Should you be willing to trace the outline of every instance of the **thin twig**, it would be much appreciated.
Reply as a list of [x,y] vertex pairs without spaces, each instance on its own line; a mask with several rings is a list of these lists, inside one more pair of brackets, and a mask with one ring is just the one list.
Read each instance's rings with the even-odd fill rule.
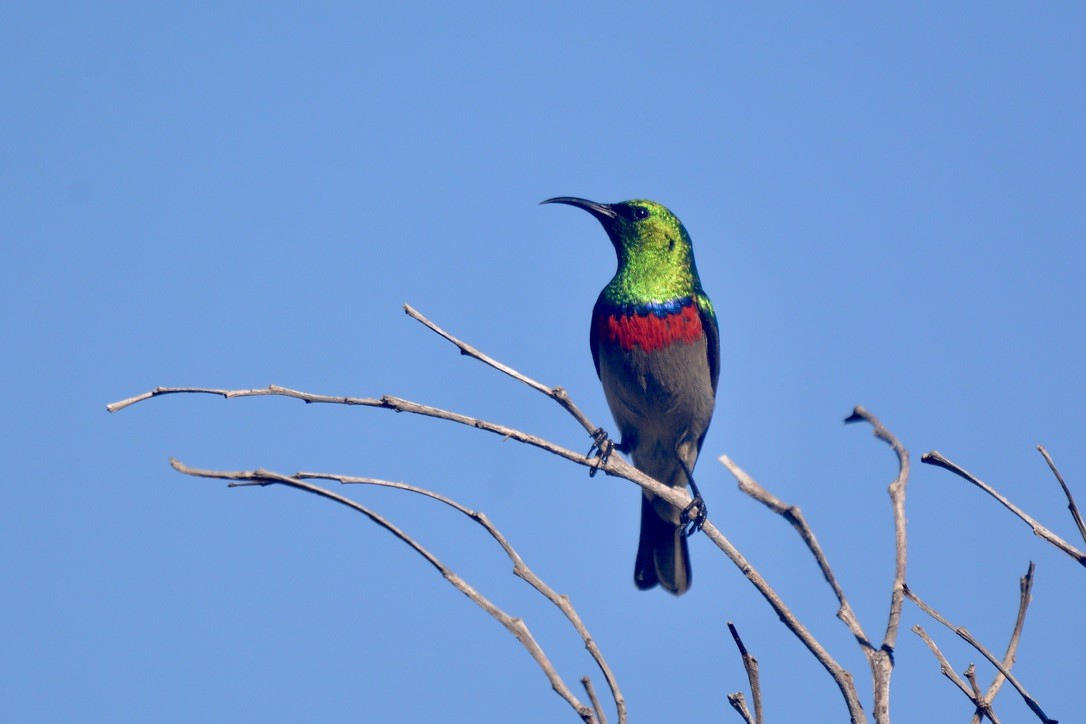
[[[1020,578],[1020,598],[1018,611],[1014,627],[1003,658],[1003,665],[1009,670],[1013,667],[1024,624],[1027,610],[1030,602],[1035,569],[1035,565],[1031,560],[1026,574]],[[997,671],[992,683],[984,695],[984,700],[988,707],[987,715],[995,722],[990,706],[1002,685],[1006,680],[1002,673]],[[974,717],[974,722],[979,722],[979,711]]]
[[980,690],[979,684],[976,678],[976,668],[975,664],[971,662],[963,674],[969,684],[972,695],[971,698],[977,705],[977,709],[981,714],[982,718],[985,714],[985,710],[982,692]]
[[[472,510],[452,499],[433,491],[404,483],[370,478],[310,472],[298,472],[294,477],[300,479],[315,479],[334,480],[344,484],[361,484],[400,489],[434,499],[458,511],[484,528],[499,545],[514,565],[514,574],[529,584],[561,610],[583,640],[586,648],[601,670],[610,689],[616,708],[620,724],[624,724],[627,716],[625,702],[615,677],[596,642],[571,603],[568,595],[559,595],[529,568],[504,535],[494,526],[484,512]],[[600,711],[601,724],[607,724]]]
[[[824,576],[836,593],[840,604],[838,614],[861,643],[861,649],[866,644],[865,653],[873,651],[860,625],[835,577],[821,548],[798,507],[785,504],[761,486],[726,455],[722,455],[719,460],[736,478],[742,490],[780,514],[793,525],[807,544],[823,572]],[[852,675],[834,660],[794,617],[781,616],[782,621],[809,649],[834,679],[846,701],[853,722],[866,721],[860,705]],[[784,611],[788,610],[768,585],[751,577],[744,568],[748,563],[740,556],[741,563],[726,552],[761,592],[764,586],[773,595],[762,594],[777,611],[777,601]]]
[[[587,467],[596,467],[597,459],[588,457],[554,444],[542,438],[509,427],[389,395],[378,398],[324,395],[296,390],[272,384],[265,388],[231,390],[197,387],[157,387],[148,392],[107,405],[107,411],[116,412],[139,402],[164,395],[186,393],[219,395],[226,399],[257,396],[280,396],[300,400],[309,404],[336,404],[371,407],[426,416],[458,423],[493,433],[504,439],[510,439],[537,447]],[[644,475],[643,479],[652,480]],[[669,489],[661,484],[662,488]]]
[[607,724],[607,720],[597,696],[593,685],[589,676],[585,675],[580,681],[585,689],[593,708],[596,717],[600,724]]
[[727,622],[728,628],[739,651],[747,675],[755,710],[754,715],[756,724],[763,724],[764,716],[760,684],[759,668],[757,659],[749,653],[736,628],[732,622]]
[[728,702],[740,715],[746,724],[755,724],[745,700],[744,694],[740,691],[727,695]]
[[976,705],[976,711],[973,718],[980,718],[987,717],[994,724],[1000,724],[998,718],[992,709],[990,702],[984,698],[976,678],[976,668],[974,663],[971,662],[964,673],[969,683],[972,694],[971,698]]
[[974,663],[970,663],[965,672],[964,675],[970,686],[973,699],[979,701],[983,696],[980,690],[979,685],[976,679],[975,670],[976,668]]
[[968,697],[976,706],[977,702],[970,690],[954,670],[952,666],[939,649],[934,641],[921,625],[917,624],[912,629],[927,645],[940,664],[940,672],[958,687],[966,697]]
[[[107,405],[106,410],[112,413],[116,412],[142,401],[163,395],[192,393],[217,395],[227,399],[238,397],[283,395],[285,390],[272,385],[266,388],[236,390],[196,387],[157,387],[147,392],[119,401]],[[353,404],[344,398],[339,400],[345,404]],[[369,404],[360,400],[354,404]],[[326,400],[304,400],[308,402],[324,401]]]
[[511,616],[495,605],[476,590],[425,548],[399,528],[378,514],[349,499],[296,477],[287,476],[266,470],[246,471],[214,471],[188,467],[176,459],[171,459],[171,465],[181,473],[199,477],[229,480],[231,487],[276,484],[280,484],[314,494],[344,505],[364,515],[411,547],[439,571],[445,579],[481,608],[497,620],[521,642],[546,675],[552,687],[577,713],[584,722],[595,722],[595,716],[591,708],[582,704],[564,682],[522,619]]
[[857,406],[845,422],[850,423],[863,420],[871,425],[875,436],[890,445],[898,458],[899,468],[898,475],[888,488],[892,506],[895,536],[895,568],[887,624],[881,648],[869,657],[873,679],[873,716],[878,724],[889,724],[890,681],[894,664],[893,654],[899,627],[904,597],[903,593],[907,561],[907,529],[905,511],[905,501],[910,468],[908,452],[897,439],[880,421],[861,406]]
[[1070,490],[1063,477],[1049,454],[1043,445],[1037,445],[1038,451],[1042,454],[1051,470],[1057,479],[1068,501],[1068,508],[1071,513],[1082,538],[1086,543],[1086,527],[1078,509],[1076,503]]
[[[959,678],[931,638],[919,624],[912,628],[925,642],[939,661],[942,673],[953,682],[974,705],[975,709],[971,724],[979,724],[985,716],[995,724],[999,724],[999,720],[994,711],[992,703],[1000,688],[1007,678],[998,669],[994,679],[985,694],[981,694],[974,678],[970,680],[970,687],[966,687],[965,683]],[[1027,574],[1020,579],[1020,600],[1015,625],[1002,662],[1004,667],[1009,671],[1013,666],[1023,627],[1026,613],[1030,600],[1035,567],[1031,561]],[[976,669],[970,664],[970,670]]]
[[938,466],[948,470],[970,482],[994,498],[1023,521],[1030,526],[1034,533],[1078,561],[1081,565],[1086,566],[1086,554],[1070,544],[1020,509],[1009,500],[994,489],[936,451],[932,451],[922,455],[922,462]]
[[966,628],[956,626],[949,621],[918,597],[915,593],[905,586],[904,592],[905,596],[915,603],[927,614],[951,630],[985,657],[1006,679],[1019,693],[1027,705],[1041,721],[1047,724],[1058,724],[1057,720],[1051,719],[1047,716],[1036,701],[1013,675],[1008,668],[977,640],[971,634]]
[[[852,674],[841,666],[799,620],[791,611],[776,592],[740,552],[708,519],[702,529],[704,533],[742,572],[774,610],[780,620],[807,648],[831,676],[841,692],[849,711],[850,721],[854,724],[867,721],[857,694]],[[607,467],[612,466],[609,460]]]
[[410,304],[404,304],[404,312],[459,348],[462,354],[478,360],[538,391],[556,401],[565,409],[592,435],[598,428],[591,423],[587,417],[573,402],[563,387],[549,387],[492,358],[454,336],[437,325],[416,310]]
[[893,581],[891,602],[882,650],[891,655],[895,645],[903,605],[907,555],[907,534],[905,510],[905,500],[910,468],[908,453],[895,436],[886,429],[881,422],[861,406],[857,406],[845,422],[849,423],[861,420],[867,421],[873,428],[873,434],[890,445],[898,457],[899,473],[888,489],[892,504],[895,529],[895,573]]
[[822,548],[799,507],[788,504],[778,498],[761,485],[726,455],[721,455],[718,459],[731,473],[736,478],[739,489],[784,518],[798,533],[814,557],[825,579],[830,586],[838,600],[839,608],[836,615],[848,628],[857,640],[866,656],[874,650],[835,575]]

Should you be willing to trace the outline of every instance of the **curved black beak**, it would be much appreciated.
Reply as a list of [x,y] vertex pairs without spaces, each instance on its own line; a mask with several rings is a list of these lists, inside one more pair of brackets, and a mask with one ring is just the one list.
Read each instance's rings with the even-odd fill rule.
[[569,205],[584,209],[605,224],[610,221],[614,220],[618,215],[609,205],[599,203],[576,197],[564,197],[558,197],[550,198],[539,203],[541,204],[556,203]]

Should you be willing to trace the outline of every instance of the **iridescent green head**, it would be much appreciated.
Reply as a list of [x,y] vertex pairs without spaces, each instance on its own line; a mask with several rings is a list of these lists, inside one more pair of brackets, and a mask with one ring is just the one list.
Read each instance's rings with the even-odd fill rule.
[[611,204],[603,204],[575,197],[555,197],[542,202],[567,204],[586,210],[599,220],[609,236],[618,256],[618,270],[607,291],[615,300],[624,302],[661,301],[692,295],[701,289],[694,260],[690,236],[677,217],[663,205],[647,200],[633,200]]

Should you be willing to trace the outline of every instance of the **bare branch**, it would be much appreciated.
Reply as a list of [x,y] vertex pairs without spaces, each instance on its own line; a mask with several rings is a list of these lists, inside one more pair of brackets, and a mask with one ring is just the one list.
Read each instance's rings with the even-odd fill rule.
[[746,724],[755,724],[745,700],[744,694],[740,691],[727,695],[728,702],[740,715]]
[[995,724],[999,724],[998,718],[994,713],[989,701],[984,698],[976,678],[976,668],[974,663],[970,663],[965,673],[966,678],[969,682],[972,693],[971,699],[973,700],[977,708],[973,718],[981,718],[986,717]]
[[[1002,672],[998,671],[992,683],[984,694],[981,693],[975,679],[975,667],[971,664],[967,672],[971,675],[969,687],[957,676],[934,642],[919,624],[912,628],[925,642],[939,661],[942,673],[953,682],[974,705],[976,710],[972,718],[972,724],[978,724],[986,717],[995,724],[999,724],[999,720],[992,707],[993,700],[1006,679]],[[1020,579],[1020,602],[1015,624],[1002,664],[1008,672],[1013,666],[1024,623],[1026,613],[1030,600],[1035,567],[1031,561],[1027,574]]]
[[[626,704],[615,677],[598,646],[570,601],[568,595],[560,595],[551,588],[528,566],[502,533],[489,520],[485,513],[469,509],[454,500],[435,492],[405,483],[369,478],[309,472],[298,472],[294,477],[300,479],[320,479],[337,481],[343,484],[366,484],[403,490],[428,497],[455,509],[483,527],[492,538],[497,542],[514,565],[514,574],[528,583],[562,611],[584,642],[586,648],[601,670],[610,689],[615,703],[620,724],[626,721]],[[606,720],[596,705],[602,724],[606,724]]]
[[1043,445],[1038,445],[1037,449],[1042,454],[1051,470],[1057,479],[1068,501],[1068,508],[1072,515],[1080,534],[1084,541],[1086,541],[1086,527],[1081,516],[1071,492],[1051,457]]
[[858,405],[845,423],[854,422],[862,419],[872,425],[874,435],[889,444],[897,455],[899,462],[899,473],[888,489],[892,503],[895,528],[895,574],[893,582],[891,604],[882,649],[891,653],[895,644],[903,605],[905,578],[907,559],[907,535],[905,511],[905,499],[910,469],[908,452],[895,437],[883,426],[881,422],[862,407]]
[[825,579],[833,591],[839,603],[837,617],[844,622],[859,643],[866,656],[874,649],[849,603],[817,539],[798,506],[790,505],[779,499],[762,486],[725,454],[717,458],[731,473],[736,479],[740,490],[780,515],[796,530],[814,557]]
[[[981,696],[972,665],[967,675],[973,691],[955,674],[930,637],[918,625],[914,629],[934,652],[945,674],[977,705],[977,713],[998,723],[990,704],[1004,680],[1011,682],[1042,721],[1052,722],[1010,672],[1029,600],[1033,566],[1022,580],[1022,601],[1016,626],[1002,664],[963,628],[955,628],[904,586],[907,557],[907,541],[904,507],[909,471],[908,453],[893,435],[865,409],[858,406],[845,422],[868,421],[876,436],[891,445],[899,459],[899,474],[889,488],[895,525],[895,573],[888,621],[882,646],[876,651],[857,620],[814,535],[798,507],[786,505],[759,486],[724,455],[720,460],[739,480],[740,488],[787,519],[807,544],[840,603],[838,617],[846,623],[868,657],[875,686],[875,717],[877,722],[889,721],[889,681],[893,666],[892,657],[905,596],[972,645],[1000,671],[986,695]],[[268,471],[222,472],[193,469],[171,459],[176,470],[191,475],[234,480],[231,485],[283,484],[325,497],[357,510],[398,537],[438,569],[446,579],[515,635],[542,668],[554,688],[586,722],[605,719],[588,676],[582,680],[595,711],[580,703],[561,679],[524,623],[500,610],[404,532],[374,512],[336,494],[305,482],[302,478],[334,479],[344,483],[366,483],[406,489],[447,503],[485,527],[514,562],[514,571],[562,609],[579,633],[610,684],[621,722],[625,721],[625,705],[612,673],[565,595],[561,597],[536,577],[486,517],[436,493],[400,483],[305,472],[291,478]],[[388,395],[377,398],[339,397],[313,394],[271,385],[266,388],[234,390],[197,387],[162,387],[106,406],[112,413],[153,397],[179,393],[215,394],[225,398],[274,395],[296,398],[305,402],[369,406],[432,417],[474,427],[543,449],[573,462],[628,480],[681,508],[691,499],[687,490],[666,487],[617,457],[582,455],[520,430]],[[866,721],[850,672],[842,668],[798,620],[758,572],[709,520],[701,529],[759,591],[781,619],[831,675],[844,696],[853,723]],[[591,423],[561,387],[548,387],[491,358],[448,333],[406,304],[405,312],[470,356],[550,397],[570,413],[594,439],[604,431]],[[1033,528],[1035,533],[1086,565],[1086,555],[1056,536],[982,482],[932,450],[922,461],[949,469],[989,493]],[[752,720],[741,692],[727,697],[747,722],[763,721],[756,659],[748,654],[735,628],[728,624],[742,655],[755,702],[755,715]],[[1069,507],[1085,541],[1086,529],[1068,488],[1044,447],[1038,446],[1068,497]]]
[[1047,716],[1036,701],[1025,689],[1004,664],[993,655],[990,651],[974,638],[966,628],[956,626],[928,605],[906,586],[904,592],[906,597],[915,603],[927,614],[951,630],[985,657],[1006,679],[1019,693],[1027,705],[1041,721],[1047,724],[1058,724],[1057,720],[1051,719]]
[[1086,554],[1071,545],[1020,509],[1009,500],[994,489],[936,451],[932,451],[922,455],[922,462],[944,468],[954,473],[973,484],[994,498],[1023,521],[1030,526],[1034,533],[1078,561],[1081,565],[1086,566]]
[[835,575],[821,546],[798,506],[788,505],[761,486],[725,454],[718,459],[736,478],[741,490],[779,514],[793,526],[810,550],[839,603],[837,617],[844,622],[860,645],[872,671],[874,694],[874,716],[877,722],[889,722],[889,686],[893,665],[892,654],[900,619],[903,597],[901,592],[904,581],[907,553],[904,503],[909,471],[908,453],[896,438],[872,415],[862,407],[856,407],[846,422],[867,421],[873,426],[875,435],[891,445],[899,458],[899,474],[889,489],[894,513],[895,529],[895,570],[888,625],[881,649],[876,649],[864,631]]
[[979,701],[982,697],[978,683],[976,680],[974,663],[970,663],[965,672],[964,675],[969,683],[974,700]]
[[439,571],[445,579],[481,608],[497,620],[521,642],[546,675],[552,687],[575,711],[584,722],[595,722],[595,716],[591,708],[582,704],[564,682],[522,619],[513,617],[496,606],[416,541],[399,528],[378,514],[349,499],[296,477],[287,476],[265,470],[224,472],[191,468],[172,458],[171,465],[181,473],[199,477],[229,480],[231,487],[242,486],[280,484],[314,494],[344,505],[364,515],[411,547]]
[[[312,394],[271,385],[265,390],[229,391],[204,388],[162,388],[107,406],[112,412],[148,398],[168,393],[187,392],[219,394],[225,397],[253,395],[278,395],[300,399],[308,403],[323,403],[367,406],[428,416],[478,428],[540,448],[571,461],[630,481],[680,509],[685,508],[692,500],[688,489],[669,487],[648,476],[618,456],[590,457],[576,453],[538,437],[512,428],[387,395],[380,398],[337,397]],[[866,721],[851,674],[838,663],[799,621],[760,574],[717,528],[707,519],[701,530],[740,570],[766,600],[789,630],[793,632],[830,674],[844,697],[853,724]],[[582,426],[594,433],[598,429],[581,421]]]
[[[150,391],[119,401],[106,405],[107,411],[116,412],[142,401],[163,395],[184,393],[193,394],[208,394],[221,396],[227,399],[238,397],[281,395],[285,394],[285,389],[273,386],[265,388],[238,390],[232,390],[197,387],[157,387]],[[353,404],[369,404],[367,402],[359,401]],[[352,404],[346,401],[347,397],[340,400],[346,404]],[[324,401],[328,400],[307,400],[307,402]]]
[[[736,478],[741,490],[782,516],[795,528],[814,556],[825,578],[833,590],[839,601],[838,617],[843,621],[859,642],[865,654],[869,654],[873,649],[836,578],[820,545],[798,506],[786,504],[763,487],[726,455],[721,455],[719,460]],[[856,695],[851,675],[836,667],[836,662],[829,664],[812,650],[838,683],[847,702],[853,701]],[[855,718],[856,712],[850,703],[850,708]]]
[[[1002,661],[1005,668],[1009,670],[1013,667],[1024,624],[1026,614],[1031,598],[1031,593],[1034,577],[1035,565],[1031,560],[1026,574],[1020,580],[1020,601],[1015,624]],[[1006,679],[1001,672],[998,671],[984,696],[984,701],[990,705]],[[989,718],[992,718],[989,710]]]
[[551,388],[490,357],[444,330],[416,310],[410,304],[404,304],[404,312],[459,348],[462,354],[476,359],[538,391],[556,401],[565,409],[592,435],[598,428],[591,423],[586,416],[573,402],[566,391],[561,387]]
[[[538,437],[513,428],[389,395],[378,398],[320,395],[269,384],[265,389],[231,390],[197,387],[158,387],[148,392],[107,405],[107,410],[115,412],[142,401],[166,394],[187,393],[214,394],[226,398],[256,396],[284,396],[310,403],[338,404],[373,407],[437,418],[492,432],[502,437],[537,447],[558,456],[593,469],[603,469],[608,475],[625,478],[680,508],[684,508],[692,500],[686,489],[669,487],[653,479],[616,456],[609,456],[605,464],[600,458],[582,455]],[[594,434],[599,429],[584,416],[562,388],[551,389],[494,360],[442,330],[412,308],[405,306],[406,312],[446,339],[457,345],[463,352],[548,395],[571,413],[585,429]]]
[[267,388],[232,390],[192,387],[157,387],[150,391],[106,406],[109,411],[115,412],[142,401],[168,394],[189,393],[218,395],[227,398],[261,396],[280,396],[300,400],[309,404],[317,403],[372,407],[421,415],[458,423],[497,434],[504,439],[510,439],[540,448],[564,458],[589,467],[596,467],[597,460],[556,445],[536,436],[505,426],[389,395],[378,398],[323,395],[295,390],[271,384]]
[[[582,677],[581,682],[587,693],[597,719],[602,724],[607,724],[607,720],[599,701],[591,681],[590,677],[586,675]],[[620,712],[620,720],[624,719]]]
[[940,664],[940,672],[958,687],[966,697],[968,697],[975,705],[978,703],[970,690],[958,675],[934,642],[921,625],[917,624],[912,629],[927,645]]
[[[859,700],[851,673],[842,667],[810,633],[790,610],[775,591],[749,562],[708,519],[703,526],[702,531],[742,572],[774,610],[780,620],[808,649],[831,676],[844,697],[853,724],[867,721]],[[612,461],[608,461],[607,469],[611,467]]]
[[491,432],[507,440],[511,439],[546,451],[589,468],[602,470],[608,475],[626,479],[682,509],[693,500],[686,488],[672,488],[655,480],[617,456],[610,456],[605,464],[598,458],[580,454],[539,437],[510,427],[389,395],[375,398],[324,395],[300,391],[270,384],[267,388],[244,390],[224,390],[198,387],[158,388],[146,393],[109,405],[107,409],[116,411],[141,401],[167,394],[182,393],[216,394],[227,398],[255,396],[281,396],[301,400],[307,403],[338,404],[371,407],[420,415],[448,421]]
[[727,625],[741,656],[751,690],[755,711],[755,723],[763,724],[764,719],[758,662],[756,658],[749,653],[736,628],[732,622],[728,622]]
[[882,645],[879,650],[869,656],[873,680],[873,717],[881,724],[889,724],[890,718],[889,710],[890,680],[894,664],[893,654],[903,605],[903,592],[907,560],[907,532],[905,512],[905,501],[910,467],[908,453],[895,436],[886,429],[880,421],[861,406],[857,406],[845,422],[850,423],[862,420],[868,422],[873,428],[873,434],[891,446],[897,456],[899,464],[899,473],[888,489],[892,505],[895,535],[895,569],[887,624]]

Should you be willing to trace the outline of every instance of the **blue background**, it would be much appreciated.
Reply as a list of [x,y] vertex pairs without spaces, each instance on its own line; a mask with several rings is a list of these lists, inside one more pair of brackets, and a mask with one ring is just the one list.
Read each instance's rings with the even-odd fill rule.
[[[867,666],[807,552],[782,520],[741,494],[715,458],[724,451],[779,496],[803,507],[871,637],[882,639],[894,553],[886,488],[898,469],[891,451],[864,427],[841,425],[854,404],[867,405],[911,450],[909,585],[1001,653],[1018,605],[1018,577],[1037,560],[1035,596],[1014,670],[1051,715],[1069,722],[1083,706],[1085,572],[974,488],[918,458],[935,448],[978,474],[1074,543],[1064,498],[1034,446],[1044,442],[1085,505],[1083,281],[1086,220],[1086,15],[1080,5],[692,5],[664,11],[657,4],[146,4],[7,3],[0,12],[0,233],[5,405],[0,420],[7,477],[0,489],[0,672],[4,720],[227,720],[568,721],[574,718],[515,640],[396,539],[341,507],[281,487],[237,490],[172,472],[167,458],[213,469],[316,470],[410,481],[486,511],[538,573],[573,600],[616,672],[635,721],[739,721],[724,697],[747,683],[724,622],[735,621],[760,664],[771,721],[845,721],[845,710],[832,681],[705,537],[692,540],[695,586],[683,599],[632,587],[639,491],[486,433],[411,416],[269,398],[164,397],[109,416],[104,404],[162,385],[282,386],[335,395],[395,394],[518,427],[580,451],[586,435],[552,402],[467,358],[400,312],[404,301],[521,372],[566,388],[597,424],[612,425],[587,349],[589,310],[615,265],[600,226],[582,211],[536,204],[556,194],[611,201],[643,196],[669,205],[691,231],[704,284],[718,309],[724,353],[718,409],[697,471],[714,519],[855,677],[870,712]],[[349,488],[347,493],[389,516],[509,613],[524,617],[571,687],[584,673],[604,682],[561,615],[510,573],[510,564],[477,526],[442,506],[395,491]],[[899,639],[891,705],[896,721],[964,721],[972,710],[909,627],[920,622],[960,670],[976,660],[986,687],[992,670],[953,635],[907,604]],[[1005,722],[1032,717],[1009,685],[995,702]]]

